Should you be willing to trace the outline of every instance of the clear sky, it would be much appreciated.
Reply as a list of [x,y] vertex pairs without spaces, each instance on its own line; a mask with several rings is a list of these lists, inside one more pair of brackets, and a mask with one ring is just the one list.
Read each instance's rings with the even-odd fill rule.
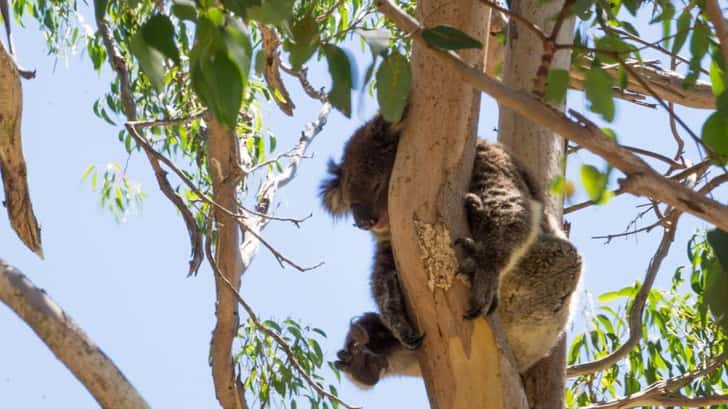
[[[0,216],[0,257],[22,270],[37,286],[44,288],[109,355],[154,408],[217,408],[208,360],[210,334],[214,324],[213,276],[206,265],[195,278],[186,278],[189,246],[182,218],[159,191],[145,157],[136,152],[129,161],[128,176],[141,183],[148,197],[139,213],[118,224],[99,204],[99,195],[79,179],[87,165],[105,166],[109,162],[125,163],[127,156],[116,136],[121,127],[112,127],[94,116],[90,106],[108,87],[110,73],[107,66],[99,77],[84,56],[70,56],[66,62],[48,56],[42,35],[29,20],[27,30],[14,26],[17,52],[22,66],[37,70],[38,78],[24,82],[23,134],[32,200],[41,225],[45,260],[40,260],[23,246],[9,227],[4,211]],[[373,248],[368,234],[353,228],[348,220],[334,224],[320,208],[317,192],[329,156],[339,157],[343,144],[356,127],[374,112],[377,103],[367,96],[358,114],[355,94],[355,113],[350,120],[335,111],[309,151],[315,156],[303,162],[296,179],[277,195],[278,215],[301,217],[314,213],[298,230],[290,224],[272,222],[263,235],[283,253],[304,266],[325,262],[319,269],[302,273],[290,268],[282,269],[267,251],[261,250],[244,277],[242,294],[262,317],[281,320],[290,317],[326,330],[328,338],[323,347],[327,358],[333,360],[351,318],[374,307],[368,286]],[[14,409],[57,407],[79,409],[98,407],[92,397],[22,321],[0,304],[0,407]],[[605,207],[588,209],[566,217],[572,224],[571,237],[586,258],[581,301],[574,328],[582,328],[585,312],[595,303],[590,295],[620,288],[640,280],[659,239],[659,231],[609,243],[589,238],[594,235],[621,232],[638,211],[634,206],[646,201],[620,196]],[[665,113],[620,102],[615,125],[622,143],[650,147],[672,156],[673,149]],[[422,380],[401,378],[382,381],[374,390],[361,392],[344,380],[338,389],[345,400],[371,408],[428,407]],[[295,118],[283,117],[273,105],[265,107],[266,124],[278,137],[279,149],[286,150],[295,143],[304,125],[315,118],[320,107],[301,93],[298,83],[287,81],[297,107]],[[658,283],[665,283],[676,267],[686,262],[684,248],[692,232],[705,226],[691,217],[683,217],[672,252],[665,262]],[[484,97],[479,135],[494,140],[498,108],[491,98]],[[309,77],[315,86],[328,86],[325,64],[313,64]],[[698,133],[706,112],[681,109],[684,120]],[[600,165],[590,154],[579,152],[568,171],[580,188],[576,171],[581,160]],[[570,93],[570,107],[586,111],[580,93]],[[368,64],[368,56],[361,54],[357,42],[352,47],[361,68]],[[578,191],[577,202],[585,197]]]

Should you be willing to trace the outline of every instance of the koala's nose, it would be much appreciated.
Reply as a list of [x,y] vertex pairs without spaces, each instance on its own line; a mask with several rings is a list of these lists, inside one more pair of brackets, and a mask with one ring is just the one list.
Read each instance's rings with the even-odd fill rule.
[[353,217],[355,222],[355,226],[362,229],[367,230],[371,229],[376,223],[377,219],[373,212],[368,207],[358,204],[352,204],[351,208],[352,208]]

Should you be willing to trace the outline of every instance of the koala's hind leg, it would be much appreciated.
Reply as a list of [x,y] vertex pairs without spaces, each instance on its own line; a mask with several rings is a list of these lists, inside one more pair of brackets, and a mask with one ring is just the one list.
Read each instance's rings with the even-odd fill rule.
[[405,301],[395,264],[390,242],[377,242],[374,270],[372,274],[371,285],[375,300],[379,306],[381,318],[384,324],[401,343],[405,347],[409,349],[416,349],[421,345],[423,337],[412,323],[407,312]]
[[581,277],[582,261],[577,249],[568,241],[550,234],[541,233],[526,255],[515,268],[501,278],[499,296],[501,301],[498,311],[520,372],[525,370],[550,352],[567,325],[574,302],[574,293]]

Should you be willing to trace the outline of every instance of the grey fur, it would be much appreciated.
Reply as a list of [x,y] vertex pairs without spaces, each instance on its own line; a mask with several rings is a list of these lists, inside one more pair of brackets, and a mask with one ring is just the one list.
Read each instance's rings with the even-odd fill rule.
[[[469,307],[465,317],[470,319],[498,310],[520,371],[524,371],[551,350],[568,321],[575,289],[581,274],[581,258],[572,244],[566,240],[558,225],[544,215],[542,208],[543,194],[522,166],[510,156],[501,145],[478,141],[469,191],[463,199],[472,237],[456,240],[466,254],[460,261],[461,271],[469,275],[471,280]],[[334,217],[353,213],[356,226],[372,231],[377,241],[371,285],[380,313],[367,313],[352,324],[344,349],[340,351],[337,365],[361,385],[374,385],[384,374],[419,374],[413,350],[421,345],[422,337],[410,320],[399,282],[391,246],[387,212],[388,183],[394,162],[400,130],[378,115],[355,132],[347,144],[341,165],[330,163],[331,177],[323,183],[321,193],[325,207]]]

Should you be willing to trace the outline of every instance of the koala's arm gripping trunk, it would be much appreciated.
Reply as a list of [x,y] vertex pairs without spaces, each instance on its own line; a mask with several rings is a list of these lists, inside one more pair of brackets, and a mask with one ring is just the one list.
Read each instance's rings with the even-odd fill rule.
[[[396,260],[412,317],[425,335],[423,347],[419,349],[418,355],[432,408],[442,409],[481,408],[526,408],[525,396],[516,370],[496,339],[496,334],[482,318],[466,322],[462,317],[467,307],[468,291],[460,280],[453,279],[456,263],[450,245],[455,238],[468,235],[463,200],[472,169],[479,105],[479,93],[460,81],[425,48],[415,43],[412,56],[414,88],[390,184],[389,215]],[[469,0],[419,0],[417,7],[417,18],[431,26],[446,24],[457,28],[487,44],[488,24],[490,11],[480,3]],[[482,66],[484,58],[482,50],[469,50],[461,54],[470,63]]]

